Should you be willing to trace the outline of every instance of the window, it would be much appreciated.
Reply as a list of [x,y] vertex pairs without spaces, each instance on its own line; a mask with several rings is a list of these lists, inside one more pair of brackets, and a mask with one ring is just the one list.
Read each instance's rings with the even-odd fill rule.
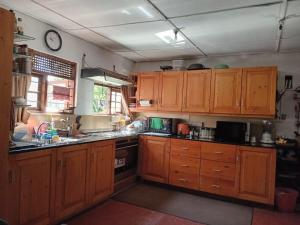
[[122,96],[120,90],[118,89],[106,86],[98,85],[100,84],[96,84],[94,85],[93,96],[93,111],[94,113],[107,114],[114,114],[121,113],[122,111],[121,100],[122,102]]
[[27,102],[31,105],[31,109],[36,109],[41,111],[50,112],[65,112],[70,110],[74,106],[75,96],[76,63],[71,62],[60,58],[43,53],[32,50],[30,50],[32,55],[32,77],[30,87],[27,96]]
[[27,104],[29,104],[31,109],[40,109],[41,99],[41,78],[38,76],[32,76],[31,79],[29,89],[27,93]]

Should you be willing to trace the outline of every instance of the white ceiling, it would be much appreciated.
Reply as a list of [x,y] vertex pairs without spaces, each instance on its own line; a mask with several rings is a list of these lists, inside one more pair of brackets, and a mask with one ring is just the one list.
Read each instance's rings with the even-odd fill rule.
[[[159,0],[36,0],[0,0],[0,3],[18,11],[55,26],[60,29],[135,61],[163,60],[167,59],[201,57],[216,55],[227,55],[240,53],[267,52],[276,52],[278,43],[280,43],[279,51],[300,51],[300,0],[288,1],[286,17],[280,41],[277,40],[279,36],[279,23],[284,7],[284,0]],[[185,39],[179,44],[166,43],[155,34],[166,31],[177,29],[181,30],[177,33]]]

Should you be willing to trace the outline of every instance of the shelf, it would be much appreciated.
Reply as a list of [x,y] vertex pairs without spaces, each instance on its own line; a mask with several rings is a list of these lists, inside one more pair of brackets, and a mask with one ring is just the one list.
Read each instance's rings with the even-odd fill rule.
[[130,96],[129,99],[136,99],[136,96]]
[[16,33],[14,33],[14,42],[20,42],[24,41],[35,40],[35,38],[27,35],[23,35]]
[[12,72],[12,75],[15,76],[31,76],[31,74],[22,73],[16,72]]
[[27,55],[15,53],[13,53],[13,58],[16,59],[26,58],[24,59],[28,58],[32,58],[32,56],[31,55]]
[[15,105],[14,103],[14,107],[17,108],[26,108],[32,106],[30,105]]

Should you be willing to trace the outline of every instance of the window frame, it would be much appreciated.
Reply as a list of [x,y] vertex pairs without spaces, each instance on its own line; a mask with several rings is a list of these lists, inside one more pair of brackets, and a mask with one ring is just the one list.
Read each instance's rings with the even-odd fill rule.
[[121,112],[116,113],[112,114],[111,111],[112,94],[113,90],[114,92],[118,92],[121,93],[121,88],[119,88],[117,87],[104,84],[95,82],[94,85],[107,87],[108,88],[110,89],[109,104],[109,111],[108,109],[109,113],[107,115],[106,113],[92,112],[96,115],[104,115],[102,116],[109,115],[115,115],[122,114],[124,112],[123,109],[122,102],[122,98],[121,101]]
[[[40,97],[40,103],[37,108],[28,108],[28,110],[34,112],[47,113],[46,109],[47,103],[48,83],[48,79],[47,81],[48,76],[52,76],[65,79],[71,80],[74,82],[73,95],[73,100],[72,102],[75,107],[76,99],[76,88],[77,78],[76,80],[77,72],[77,63],[66,60],[55,56],[40,52],[36,51],[32,49],[29,49],[29,52],[32,57],[35,54],[40,55],[46,57],[50,59],[54,59],[60,62],[65,63],[71,65],[72,69],[72,74],[70,78],[68,78],[49,73],[40,72],[33,70],[32,71],[31,76],[38,77],[42,78],[41,79],[40,88],[40,94],[39,99]],[[56,112],[54,113],[61,114],[74,114],[74,112]],[[49,112],[49,113],[53,113],[54,112]]]
[[43,77],[39,75],[31,75],[31,77],[35,77],[39,79],[38,84],[38,90],[37,92],[31,91],[28,90],[27,93],[36,93],[38,97],[37,100],[37,107],[29,107],[27,108],[31,111],[41,111],[42,103],[43,102],[42,99],[43,82]]

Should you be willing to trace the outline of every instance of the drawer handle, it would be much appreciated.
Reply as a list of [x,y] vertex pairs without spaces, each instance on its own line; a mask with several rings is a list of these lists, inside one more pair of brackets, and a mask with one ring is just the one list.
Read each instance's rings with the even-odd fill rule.
[[217,151],[218,152],[213,152],[216,154],[223,154],[223,152]]
[[223,170],[215,169],[212,171],[217,172],[221,172]]
[[188,165],[184,164],[182,164],[181,167],[190,167]]
[[215,188],[220,188],[220,185],[218,185],[212,184],[214,185],[210,185]]
[[186,179],[180,178],[181,179],[177,179],[181,182],[187,183],[186,182],[188,181]]
[[188,150],[190,149],[186,147],[182,147],[182,150]]

